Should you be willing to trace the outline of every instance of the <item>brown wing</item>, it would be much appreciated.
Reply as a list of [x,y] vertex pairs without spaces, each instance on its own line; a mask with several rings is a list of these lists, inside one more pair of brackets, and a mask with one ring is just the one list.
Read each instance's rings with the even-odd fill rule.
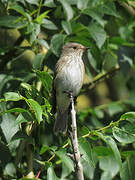
[[52,88],[52,113],[56,113],[56,104],[57,106],[56,97],[56,92],[55,83],[55,79],[57,79],[57,75],[60,70],[61,72],[61,70],[63,67],[63,65],[64,67],[67,61],[66,58],[61,57],[56,64],[55,69],[53,81]]

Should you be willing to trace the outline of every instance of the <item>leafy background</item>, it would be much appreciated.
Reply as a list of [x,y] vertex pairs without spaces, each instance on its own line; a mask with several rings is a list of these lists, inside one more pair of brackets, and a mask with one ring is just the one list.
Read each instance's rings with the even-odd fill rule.
[[52,132],[55,117],[51,113],[51,91],[54,67],[59,57],[62,45],[72,41],[80,43],[91,48],[84,57],[86,72],[83,88],[77,100],[77,116],[79,143],[81,158],[84,170],[85,179],[104,180],[133,180],[135,168],[135,109],[135,63],[134,59],[135,53],[134,49],[135,45],[135,9],[135,0],[120,0],[60,0],[0,0],[0,32],[1,36],[0,47],[0,133],[0,178],[5,180],[12,179],[18,179],[37,178],[50,180],[51,179],[75,179],[75,175],[73,162],[68,155],[72,153],[70,140],[68,136],[56,135]]

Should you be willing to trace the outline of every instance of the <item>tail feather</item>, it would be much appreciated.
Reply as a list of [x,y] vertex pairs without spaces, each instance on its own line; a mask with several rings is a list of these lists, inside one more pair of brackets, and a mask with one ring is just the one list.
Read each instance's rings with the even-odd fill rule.
[[67,110],[63,113],[62,113],[59,111],[57,112],[55,125],[54,126],[54,132],[57,132],[55,133],[59,132],[63,132],[61,133],[65,134],[67,130],[68,120],[68,110]]

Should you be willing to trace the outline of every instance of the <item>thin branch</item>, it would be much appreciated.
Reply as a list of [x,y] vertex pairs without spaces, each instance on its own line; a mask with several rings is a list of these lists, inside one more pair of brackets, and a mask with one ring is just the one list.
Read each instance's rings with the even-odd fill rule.
[[130,15],[135,16],[135,11],[133,7],[129,5],[125,2],[119,2],[121,6],[122,6],[128,11]]
[[121,67],[117,66],[116,67],[112,69],[108,72],[103,73],[95,77],[92,81],[92,82],[89,83],[84,85],[83,87],[87,90],[88,89],[93,89],[96,85],[98,83],[105,80],[105,79],[109,78],[116,72],[120,70],[120,68]]
[[[85,138],[86,138],[93,135],[96,135],[96,132],[105,131],[107,129],[118,125],[120,121],[124,120],[122,119],[117,120],[119,121],[112,122],[108,125],[104,127],[100,128],[96,130],[90,131],[86,134],[80,137]],[[48,162],[52,161],[56,156],[56,154],[54,154],[49,158]],[[66,143],[66,144],[61,147],[63,148],[67,148],[69,145],[69,143]]]
[[74,160],[74,164],[77,175],[78,180],[84,180],[83,169],[83,167],[80,160],[80,154],[77,135],[77,131],[76,116],[76,112],[74,106],[74,99],[72,95],[72,93],[70,93],[71,107],[71,111],[72,127],[72,132],[70,136],[71,136],[72,145],[73,149]]

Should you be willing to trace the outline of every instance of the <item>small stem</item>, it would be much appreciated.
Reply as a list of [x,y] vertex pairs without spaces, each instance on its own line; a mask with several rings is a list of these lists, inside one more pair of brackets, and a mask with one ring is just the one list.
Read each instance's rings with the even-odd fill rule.
[[50,157],[52,158],[48,158],[50,159],[46,162],[50,162],[53,158],[54,160],[54,157],[57,155],[55,154],[54,154]]
[[43,0],[40,0],[39,6],[37,14],[37,18],[39,16],[42,4]]

